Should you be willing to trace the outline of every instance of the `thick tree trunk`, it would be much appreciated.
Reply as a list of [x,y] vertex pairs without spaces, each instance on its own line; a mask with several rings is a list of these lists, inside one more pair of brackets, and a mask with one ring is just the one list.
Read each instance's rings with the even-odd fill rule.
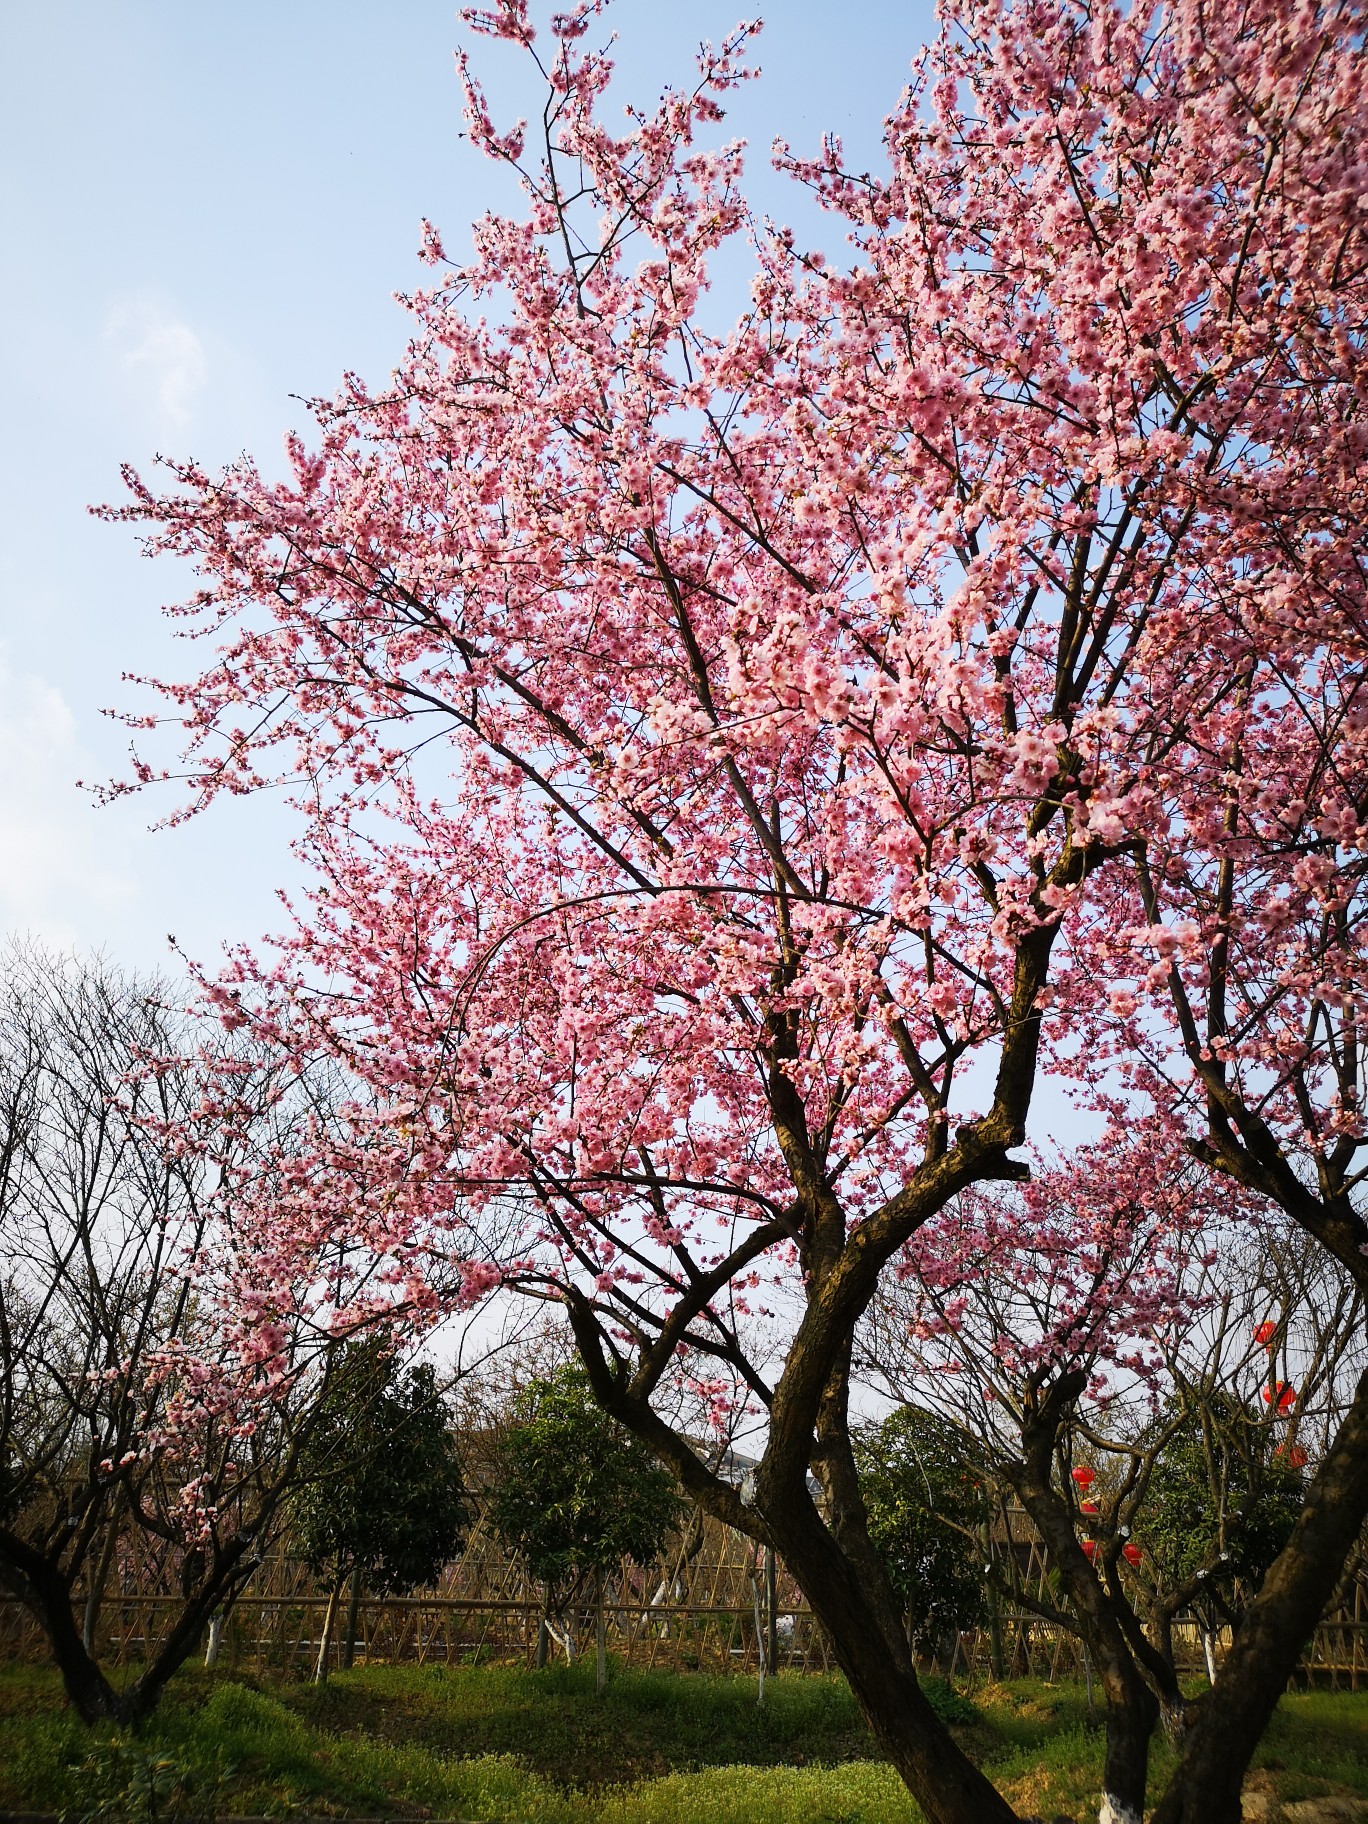
[[32,1606],[46,1633],[69,1700],[82,1721],[91,1726],[110,1721],[122,1723],[135,1720],[125,1694],[116,1691],[82,1641],[72,1621],[69,1601],[59,1591],[52,1591],[53,1600]]
[[252,1535],[240,1534],[216,1554],[213,1571],[186,1599],[151,1665],[121,1692],[115,1690],[84,1643],[75,1618],[70,1580],[35,1548],[8,1530],[0,1528],[0,1576],[43,1627],[70,1702],[85,1723],[112,1721],[136,1726],[154,1712],[169,1680],[195,1650],[214,1611],[230,1608],[250,1575]]
[[0,1565],[4,1580],[44,1630],[69,1700],[83,1722],[92,1725],[112,1720],[123,1721],[123,1699],[106,1678],[86,1646],[73,1616],[71,1586],[61,1572],[30,1546],[15,1536],[4,1532],[0,1537]]
[[805,1494],[765,1517],[777,1547],[805,1593],[876,1739],[932,1824],[1017,1824],[1016,1813],[992,1784],[966,1756],[925,1699],[895,1617],[896,1644],[889,1639],[883,1619],[856,1578],[851,1565]]
[[1106,1693],[1106,1743],[1102,1799],[1098,1824],[1143,1824],[1150,1746],[1159,1715],[1159,1702],[1137,1676],[1126,1680],[1124,1689],[1114,1698],[1104,1678]]
[[1153,1824],[1240,1824],[1242,1780],[1254,1751],[1307,1641],[1337,1586],[1343,1564],[1368,1514],[1368,1376],[1365,1372],[1335,1440],[1311,1487],[1289,1543],[1270,1569],[1257,1596],[1249,1606],[1213,1687],[1195,1707],[1176,1772],[1153,1817]]

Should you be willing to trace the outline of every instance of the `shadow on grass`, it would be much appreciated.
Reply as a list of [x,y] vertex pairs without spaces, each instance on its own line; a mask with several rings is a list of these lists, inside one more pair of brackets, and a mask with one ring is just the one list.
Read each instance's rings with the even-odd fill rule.
[[[496,1824],[777,1824],[913,1824],[919,1814],[877,1752],[847,1688],[840,1678],[783,1677],[768,1684],[764,1709],[756,1708],[754,1681],[728,1677],[617,1672],[600,1699],[587,1669],[370,1667],[337,1676],[321,1691],[300,1683],[271,1685],[194,1671],[178,1679],[139,1743],[184,1770],[189,1785],[231,1768],[225,1792],[234,1812],[483,1819]],[[1094,1817],[1104,1741],[1080,1688],[1019,1681],[977,1690],[971,1708],[942,1685],[936,1694],[966,1749],[986,1767],[1020,1811]],[[0,1808],[79,1811],[89,1804],[90,1755],[112,1732],[86,1731],[66,1709],[58,1681],[45,1668],[0,1668]],[[1259,1783],[1287,1800],[1338,1792],[1368,1795],[1368,1696],[1317,1694],[1285,1699],[1261,1752]],[[1172,1751],[1157,1744],[1153,1788],[1156,1794],[1172,1766]]]

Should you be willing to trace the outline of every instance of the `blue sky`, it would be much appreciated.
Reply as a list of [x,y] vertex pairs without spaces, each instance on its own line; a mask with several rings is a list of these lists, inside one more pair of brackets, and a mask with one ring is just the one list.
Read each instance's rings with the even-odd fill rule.
[[[380,376],[402,348],[406,323],[390,294],[418,281],[418,219],[429,215],[457,256],[472,217],[510,202],[504,182],[460,140],[460,95],[451,56],[462,33],[451,0],[242,0],[223,8],[196,0],[5,0],[0,9],[0,136],[8,182],[0,201],[0,240],[8,270],[0,294],[0,375],[9,426],[0,466],[0,926],[144,967],[167,963],[167,932],[199,958],[278,924],[274,890],[291,878],[288,819],[266,799],[219,805],[208,817],[169,832],[147,830],[173,800],[149,796],[98,810],[74,783],[120,771],[127,733],[99,715],[102,705],[139,706],[123,671],[185,675],[192,659],[157,610],[189,586],[173,565],[141,561],[130,533],[89,519],[86,503],[118,497],[120,460],[143,465],[160,449],[218,464],[245,447],[274,464],[284,429],[304,416],[290,395],[330,392],[345,367]],[[741,90],[724,129],[751,142],[752,194],[773,214],[806,227],[797,198],[768,171],[768,145],[777,132],[804,149],[835,129],[862,163],[878,158],[878,124],[897,98],[914,51],[933,29],[928,3],[776,1],[757,51],[765,79]],[[617,0],[621,94],[651,101],[665,80],[687,78],[698,38],[720,39],[741,16],[733,0],[666,9],[647,0]],[[533,100],[507,47],[477,44],[498,117],[525,113]]]

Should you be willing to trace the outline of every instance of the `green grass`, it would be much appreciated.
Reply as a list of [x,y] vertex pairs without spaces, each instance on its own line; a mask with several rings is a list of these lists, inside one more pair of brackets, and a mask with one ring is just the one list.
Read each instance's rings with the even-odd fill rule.
[[756,1707],[754,1681],[692,1673],[683,1675],[618,1672],[601,1700],[594,1696],[590,1671],[556,1666],[536,1675],[521,1669],[395,1666],[336,1675],[320,1690],[299,1686],[281,1693],[293,1711],[327,1732],[358,1732],[393,1743],[416,1744],[445,1755],[515,1755],[534,1772],[582,1788],[625,1783],[732,1762],[758,1766],[872,1758],[875,1745],[843,1680],[819,1678],[770,1681],[763,1709]]
[[[321,1692],[300,1684],[261,1685],[196,1671],[178,1678],[158,1714],[116,1764],[135,1767],[154,1758],[234,1812],[483,1819],[500,1824],[773,1824],[799,1817],[817,1824],[914,1824],[920,1814],[877,1752],[842,1680],[791,1676],[772,1681],[758,1710],[753,1680],[702,1675],[616,1673],[600,1699],[587,1669],[376,1667],[336,1676]],[[1104,1744],[1079,1687],[1017,1681],[977,1691],[972,1710],[941,1687],[937,1695],[965,1746],[1022,1811],[1094,1817]],[[93,1786],[108,1782],[110,1758],[76,1771],[114,1732],[85,1730],[67,1711],[57,1679],[46,1668],[0,1667],[0,1808],[58,1810],[89,1806]],[[1254,1782],[1290,1800],[1338,1791],[1368,1796],[1368,1697],[1318,1693],[1285,1699],[1263,1745]],[[1172,1766],[1171,1750],[1156,1742],[1153,1788],[1156,1794]]]

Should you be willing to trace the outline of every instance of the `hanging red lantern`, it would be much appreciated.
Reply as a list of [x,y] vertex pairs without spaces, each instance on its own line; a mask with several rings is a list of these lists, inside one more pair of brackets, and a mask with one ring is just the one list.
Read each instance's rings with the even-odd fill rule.
[[1098,1549],[1095,1541],[1089,1538],[1086,1538],[1081,1541],[1081,1545],[1084,1555],[1090,1562],[1094,1560]]
[[1297,1397],[1296,1390],[1290,1384],[1279,1381],[1263,1389],[1262,1396],[1265,1403],[1272,1404],[1276,1401],[1276,1407],[1279,1413],[1285,1413],[1295,1404]]
[[1092,1501],[1085,1501],[1080,1504],[1080,1513],[1089,1516],[1097,1516],[1100,1511],[1097,1503]]
[[1071,1469],[1071,1478],[1077,1487],[1085,1492],[1096,1479],[1096,1472],[1084,1464]]
[[1263,1346],[1270,1346],[1278,1328],[1276,1322],[1272,1320],[1265,1320],[1256,1327],[1252,1333],[1254,1342]]
[[1138,1566],[1144,1556],[1142,1548],[1132,1542],[1127,1542],[1123,1548],[1122,1555],[1131,1566]]

